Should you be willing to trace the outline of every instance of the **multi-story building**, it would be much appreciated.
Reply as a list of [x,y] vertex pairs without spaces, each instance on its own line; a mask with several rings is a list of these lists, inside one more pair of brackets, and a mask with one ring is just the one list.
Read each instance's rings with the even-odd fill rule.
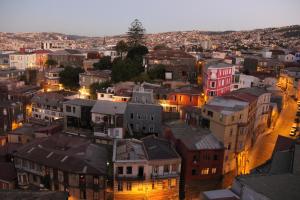
[[164,136],[170,140],[175,144],[177,150],[182,158],[182,166],[181,175],[182,173],[181,195],[187,199],[191,199],[199,197],[199,193],[202,187],[201,182],[204,181],[219,182],[222,176],[223,172],[224,147],[222,143],[218,141],[214,135],[207,129],[197,128],[193,128],[188,125],[182,121],[173,121],[166,124],[164,131]]
[[48,55],[49,59],[55,60],[59,66],[72,66],[81,67],[83,66],[83,62],[85,58],[85,57],[80,51],[72,49],[64,49],[66,50],[61,50],[55,51],[51,53]]
[[104,91],[97,91],[97,99],[99,100],[103,100],[119,102],[127,102],[131,99],[132,95],[132,88],[119,88],[119,89],[115,86],[113,87],[109,87]]
[[73,99],[63,103],[64,121],[64,128],[68,133],[79,134],[77,135],[84,134],[82,135],[91,134],[92,132],[92,122],[91,111],[96,102],[95,100],[81,99]]
[[130,133],[139,133],[137,134],[143,133],[145,134],[150,133],[154,133],[158,134],[161,130],[162,116],[162,106],[155,104],[153,96],[153,90],[144,88],[139,86],[135,86],[133,90],[132,97],[131,101],[127,103],[127,107],[126,111],[125,116],[126,125]]
[[203,71],[203,87],[204,93],[207,98],[215,96],[220,96],[227,93],[231,90],[232,79],[235,72],[235,68],[233,65],[221,62],[215,61],[211,62],[207,62],[204,66]]
[[248,88],[256,86],[258,86],[260,82],[260,79],[254,76],[248,75],[237,73],[236,72],[233,76],[233,78],[231,86],[231,91],[236,90],[242,88]]
[[32,53],[17,53],[13,54],[10,54],[9,57],[10,67],[13,67],[19,70],[22,70],[35,68],[37,67],[36,62],[36,54]]
[[20,70],[13,68],[6,68],[4,69],[0,69],[0,80],[19,80],[25,73],[25,71],[24,70]]
[[57,91],[62,89],[62,84],[60,84],[59,77],[60,79],[59,74],[62,70],[63,72],[63,68],[54,68],[45,72],[45,77],[44,90],[47,91]]
[[144,66],[146,70],[149,70],[160,64],[164,65],[166,70],[165,75],[165,79],[167,80],[184,81],[195,81],[197,77],[196,72],[195,66],[196,62],[196,58],[189,54],[185,52],[180,50],[165,49],[163,50],[155,50],[148,53],[144,58]]
[[175,150],[168,141],[154,136],[149,136],[140,140],[134,139],[121,139],[115,140],[113,149],[114,177],[114,199],[162,199],[160,200],[169,199],[179,199],[179,185],[181,166],[181,159]]
[[79,91],[80,93],[80,97],[83,98],[90,98],[90,86],[95,83],[102,83],[108,81],[110,81],[111,77],[111,75],[110,77],[111,71],[109,70],[96,70],[92,71],[87,71],[83,73],[79,74],[79,81],[80,87],[81,87]]
[[69,198],[76,199],[93,199],[98,200],[107,198],[106,188],[108,177],[108,167],[111,161],[109,146],[103,145],[95,144],[85,138],[61,134],[55,134],[55,135],[38,139],[24,145],[14,153],[14,164],[17,170],[18,186],[22,188],[27,188],[32,186],[53,191],[63,191],[68,192]]
[[125,126],[124,117],[127,104],[126,102],[117,102],[101,100],[98,100],[93,107],[91,111],[92,115],[92,119],[94,130],[94,136],[117,138],[123,138],[125,133]]
[[49,50],[37,50],[33,52],[36,54],[36,64],[40,69],[44,70],[46,66],[46,61],[47,63],[49,53],[51,53],[51,51]]
[[237,100],[232,98],[220,97],[216,97],[203,106],[202,113],[203,118],[202,121],[202,126],[209,128],[214,135],[219,141],[223,143],[225,147],[224,160],[223,170],[225,173],[236,169],[238,173],[242,173],[245,168],[246,163],[247,159],[247,153],[245,150],[245,146],[247,142],[248,137],[248,129],[249,125],[248,123],[249,103],[244,101]]
[[21,126],[24,120],[24,115],[23,106],[21,102],[17,101],[3,100],[5,101],[0,101],[0,133],[2,133],[2,134],[15,129]]
[[31,101],[32,101],[32,117],[36,119],[45,121],[50,122],[51,122],[55,120],[62,119],[64,118],[63,111],[63,102],[68,100],[67,97],[70,96],[74,95],[74,93],[65,91],[59,91],[55,92],[49,92],[39,93],[34,96]]
[[279,81],[279,85],[282,89],[286,91],[288,95],[294,96],[299,99],[300,95],[300,81],[298,81],[300,77],[300,68],[298,67],[287,67],[289,68],[282,69],[280,73]]

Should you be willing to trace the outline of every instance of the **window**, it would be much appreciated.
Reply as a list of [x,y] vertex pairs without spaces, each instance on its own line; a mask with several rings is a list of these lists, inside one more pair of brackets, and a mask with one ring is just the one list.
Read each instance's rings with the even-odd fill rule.
[[99,193],[98,192],[94,192],[93,194],[93,198],[94,200],[98,200],[99,198]]
[[212,174],[216,174],[217,169],[216,168],[212,168],[211,171]]
[[234,116],[233,117],[232,115],[231,120],[234,121]]
[[66,106],[66,110],[67,112],[71,112],[71,106]]
[[130,166],[129,165],[126,169],[126,174],[132,174],[132,167]]
[[169,173],[169,167],[171,166],[168,165],[164,165],[164,173]]
[[152,116],[150,117],[153,122],[154,119],[154,115],[150,115]]
[[132,119],[134,118],[134,114],[132,112],[130,115],[131,120]]
[[123,174],[123,167],[118,167],[118,174]]
[[127,191],[131,191],[132,187],[132,183],[131,182],[127,182]]
[[230,135],[231,137],[233,133],[233,129],[231,127],[230,131]]
[[162,180],[162,187],[163,189],[167,188],[168,182],[168,180],[164,180],[166,179]]
[[218,155],[216,153],[213,157],[214,160],[218,160]]
[[215,88],[216,86],[216,82],[215,81],[211,81],[210,84],[211,88]]
[[242,119],[242,115],[241,113],[239,118]]
[[99,95],[102,97],[104,97],[104,94]]
[[74,114],[76,110],[76,108],[74,107],[72,107],[73,111]]
[[212,111],[208,111],[207,114],[208,116],[213,117],[213,112]]
[[205,175],[209,174],[209,168],[203,168],[201,171],[202,176],[203,175]]
[[118,181],[118,191],[123,191],[123,185],[122,181]]
[[192,175],[196,175],[196,169],[192,169]]
[[94,177],[93,179],[94,185],[98,185],[99,183],[99,178],[98,177]]
[[229,143],[227,149],[230,150],[231,148],[231,143]]
[[174,178],[170,179],[170,187],[176,187],[176,180],[177,179]]
[[190,96],[190,102],[192,102],[192,96]]
[[156,174],[158,173],[159,167],[160,166],[153,166],[153,173]]

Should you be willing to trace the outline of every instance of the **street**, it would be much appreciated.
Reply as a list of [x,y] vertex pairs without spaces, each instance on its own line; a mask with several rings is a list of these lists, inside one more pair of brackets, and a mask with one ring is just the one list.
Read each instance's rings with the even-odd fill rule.
[[295,118],[297,109],[297,104],[291,97],[287,98],[286,107],[282,109],[282,110],[276,123],[274,130],[271,131],[270,134],[260,136],[257,140],[252,149],[249,153],[249,162],[247,165],[247,172],[252,169],[262,164],[268,160],[271,157],[278,135],[282,135],[288,137],[292,137],[290,136],[289,136],[290,130]]

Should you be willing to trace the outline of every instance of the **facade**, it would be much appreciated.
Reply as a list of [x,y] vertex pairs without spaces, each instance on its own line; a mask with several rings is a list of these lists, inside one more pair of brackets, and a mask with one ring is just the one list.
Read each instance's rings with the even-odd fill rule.
[[107,199],[107,194],[105,190],[108,175],[107,171],[108,167],[107,163],[110,163],[109,147],[105,145],[97,145],[84,138],[75,136],[70,136],[62,134],[57,134],[46,138],[37,139],[30,143],[23,145],[14,155],[14,164],[17,170],[18,186],[22,188],[26,188],[33,186],[43,189],[47,189],[51,191],[61,191],[68,192],[69,198],[76,199]]
[[32,53],[18,53],[14,54],[10,54],[9,57],[10,67],[13,67],[19,70],[22,70],[36,68],[36,54]]
[[233,81],[231,87],[231,91],[236,90],[242,88],[248,88],[253,87],[259,85],[260,79],[254,76],[242,74],[236,73],[233,76]]
[[160,64],[165,65],[165,71],[166,69],[165,78],[166,80],[185,81],[195,81],[197,77],[195,67],[196,62],[196,58],[189,54],[183,51],[177,50],[173,50],[169,49],[171,50],[155,50],[150,52],[145,56],[144,61],[144,66],[146,70],[149,70]]
[[244,149],[247,143],[248,135],[248,129],[249,125],[248,123],[249,103],[242,101],[224,97],[216,97],[203,106],[202,113],[202,126],[209,128],[214,135],[218,140],[224,144],[225,148],[224,159],[223,172],[226,173],[235,170],[239,173],[243,172],[245,168],[247,157],[247,151]]
[[36,64],[39,68],[44,70],[46,66],[46,61],[47,63],[49,53],[51,53],[51,51],[47,50],[37,50],[33,52],[36,54]]
[[62,84],[60,84],[59,79],[59,74],[62,70],[63,72],[63,68],[54,68],[45,72],[45,77],[44,90],[47,91],[58,91],[62,89]]
[[63,103],[64,121],[64,128],[66,131],[71,133],[80,135],[81,134],[85,135],[86,134],[91,134],[92,130],[92,122],[91,111],[96,102],[95,100],[79,99],[73,99]]
[[231,89],[232,79],[235,72],[235,68],[233,65],[225,63],[219,62],[213,62],[205,64],[203,72],[203,87],[205,96],[210,97],[216,96],[220,96],[226,93],[230,92]]
[[97,91],[97,100],[102,100],[118,102],[127,102],[131,99],[132,93],[132,89],[128,89],[126,88],[117,90],[115,87],[109,87],[104,91]]
[[111,71],[109,70],[97,70],[93,71],[87,71],[83,73],[79,74],[79,81],[80,87],[81,87],[79,91],[80,93],[80,97],[83,98],[90,98],[90,86],[95,83],[102,83],[108,81],[110,81],[111,77],[111,75],[110,77]]
[[17,174],[14,166],[12,163],[4,162],[0,162],[0,189],[3,190],[11,190],[16,188],[17,178]]
[[55,120],[62,119],[64,118],[63,111],[63,102],[68,100],[67,97],[73,95],[73,93],[64,91],[59,91],[57,92],[51,92],[39,93],[34,96],[31,101],[32,101],[32,117],[36,119],[45,121],[50,122],[54,121]]
[[49,54],[49,59],[55,60],[58,64],[58,66],[72,66],[81,67],[83,66],[83,62],[85,58],[85,57],[80,51],[71,49],[64,49],[66,50],[61,50],[55,51]]
[[83,67],[85,71],[91,70],[95,67],[93,65],[98,62],[99,62],[99,59],[86,59],[88,60],[84,60],[83,63]]
[[294,98],[299,98],[300,96],[299,77],[300,79],[300,68],[298,67],[290,67],[288,68],[282,69],[280,73],[279,84],[279,85],[282,89],[286,91],[287,95],[290,95],[296,97]]
[[219,182],[222,177],[223,171],[224,147],[209,130],[200,128],[193,128],[188,125],[182,121],[174,121],[166,124],[164,131],[164,136],[170,140],[175,144],[177,150],[182,158],[182,168],[181,172],[182,174],[181,195],[189,199],[197,198],[201,189],[201,181],[212,181]]
[[161,132],[162,116],[162,106],[155,104],[153,96],[153,91],[149,89],[145,89],[142,87],[138,86],[134,88],[131,101],[127,103],[127,107],[125,115],[126,126],[127,126],[129,133],[138,133],[138,134],[142,133],[146,134],[151,133],[155,133],[157,134]]
[[21,126],[24,121],[25,118],[24,117],[23,105],[21,102],[17,101],[11,101],[8,100],[4,101],[0,101],[0,133],[2,133],[2,134],[15,129]]
[[114,199],[161,199],[161,200],[168,199],[179,199],[179,183],[181,167],[181,158],[168,142],[165,140],[151,135],[140,140],[132,139],[125,139],[115,140],[113,150],[114,176]]
[[119,138],[119,139],[124,137],[125,131],[125,124],[124,119],[125,111],[127,106],[126,102],[117,102],[101,100],[98,100],[93,107],[91,111],[92,115],[92,119],[94,130],[94,134],[95,136],[104,137]]
[[16,80],[21,79],[19,78],[25,74],[25,71],[23,70],[18,70],[14,68],[7,68],[3,69],[0,69],[0,80]]

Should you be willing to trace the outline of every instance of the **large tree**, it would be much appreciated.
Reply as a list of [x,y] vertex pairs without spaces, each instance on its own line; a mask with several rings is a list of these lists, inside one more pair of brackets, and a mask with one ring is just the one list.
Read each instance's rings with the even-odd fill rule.
[[135,19],[131,24],[127,33],[127,42],[130,48],[131,47],[137,46],[143,44],[144,37],[145,31],[146,31],[141,22],[137,19]]
[[132,47],[128,50],[127,57],[128,58],[137,62],[138,63],[142,64],[143,56],[147,54],[148,52],[148,48],[146,46],[142,45],[139,45]]
[[123,57],[123,53],[127,52],[128,48],[128,47],[127,43],[123,40],[119,41],[116,45],[116,50],[118,53],[118,55],[119,53],[122,59]]
[[98,62],[93,64],[94,68],[94,69],[101,70],[110,69],[112,65],[111,61],[111,57],[109,56],[105,56],[101,58]]
[[84,72],[84,70],[82,68],[78,67],[75,68],[70,66],[68,66],[64,68],[64,70],[60,72],[59,77],[60,75],[60,79],[59,80],[62,85],[63,83],[64,88],[72,90],[76,90],[78,89],[80,85],[79,84],[79,74]]
[[117,82],[123,81],[127,81],[140,74],[143,70],[143,68],[141,64],[133,60],[127,58],[123,60],[121,59],[119,59],[115,62],[114,63],[112,69],[112,81]]
[[56,60],[51,59],[47,59],[45,63],[47,67],[52,67],[57,65],[58,64]]

